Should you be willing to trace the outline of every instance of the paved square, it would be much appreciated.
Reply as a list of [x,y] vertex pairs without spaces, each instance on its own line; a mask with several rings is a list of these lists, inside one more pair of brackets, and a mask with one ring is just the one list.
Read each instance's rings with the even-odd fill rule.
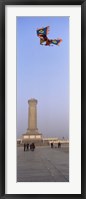
[[64,147],[60,148],[61,149],[55,148],[51,149],[49,145],[48,147],[36,147],[35,151],[24,151],[23,147],[17,147],[17,182],[69,182],[69,152],[68,147]]

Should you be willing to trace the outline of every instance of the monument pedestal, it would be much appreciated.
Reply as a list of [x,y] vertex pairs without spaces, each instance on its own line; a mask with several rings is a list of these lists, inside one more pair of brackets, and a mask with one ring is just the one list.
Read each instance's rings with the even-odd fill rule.
[[25,134],[21,135],[23,136],[23,143],[30,143],[31,145],[32,142],[40,144],[41,143],[43,143],[42,134]]

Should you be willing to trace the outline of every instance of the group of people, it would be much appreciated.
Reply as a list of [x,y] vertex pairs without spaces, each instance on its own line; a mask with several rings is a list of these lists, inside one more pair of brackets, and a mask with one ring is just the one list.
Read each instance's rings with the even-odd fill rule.
[[32,151],[34,151],[35,147],[35,144],[34,143],[28,144],[30,143],[25,144],[27,143],[24,143],[24,151],[28,150],[27,151],[30,149]]
[[[58,142],[58,148],[61,148],[61,144],[62,143]],[[54,146],[52,141],[51,146],[52,149]]]

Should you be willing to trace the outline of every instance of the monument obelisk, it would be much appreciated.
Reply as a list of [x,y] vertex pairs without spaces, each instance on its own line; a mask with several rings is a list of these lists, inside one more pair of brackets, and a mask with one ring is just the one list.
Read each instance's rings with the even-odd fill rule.
[[36,135],[38,131],[37,126],[37,100],[33,98],[29,100],[28,101],[28,106],[29,104],[28,109],[28,126],[27,133],[33,134],[36,133]]
[[43,134],[39,133],[37,126],[37,103],[38,101],[36,99],[32,98],[28,100],[28,125],[27,132],[26,133],[22,135],[23,139],[23,142],[28,142],[26,141],[31,142],[32,142],[32,141],[36,143],[38,142],[42,142],[42,135]]

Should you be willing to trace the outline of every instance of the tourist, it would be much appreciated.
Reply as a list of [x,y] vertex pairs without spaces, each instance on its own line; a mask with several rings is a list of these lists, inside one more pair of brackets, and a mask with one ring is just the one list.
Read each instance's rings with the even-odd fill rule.
[[24,142],[24,152],[26,148],[26,144]]
[[58,148],[61,148],[61,144],[62,143],[58,142]]
[[59,141],[58,143],[58,149],[59,147]]
[[35,147],[35,144],[33,142],[30,146],[30,150],[33,151],[34,151]]
[[59,144],[60,146],[61,149],[61,143]]
[[27,150],[29,150],[29,143],[27,143]]
[[33,147],[33,151],[35,149],[35,145],[36,144],[32,143]]
[[32,147],[32,144],[30,144],[30,151]]
[[53,148],[53,143],[51,143],[51,148]]
[[30,151],[32,147],[32,144],[30,144]]

